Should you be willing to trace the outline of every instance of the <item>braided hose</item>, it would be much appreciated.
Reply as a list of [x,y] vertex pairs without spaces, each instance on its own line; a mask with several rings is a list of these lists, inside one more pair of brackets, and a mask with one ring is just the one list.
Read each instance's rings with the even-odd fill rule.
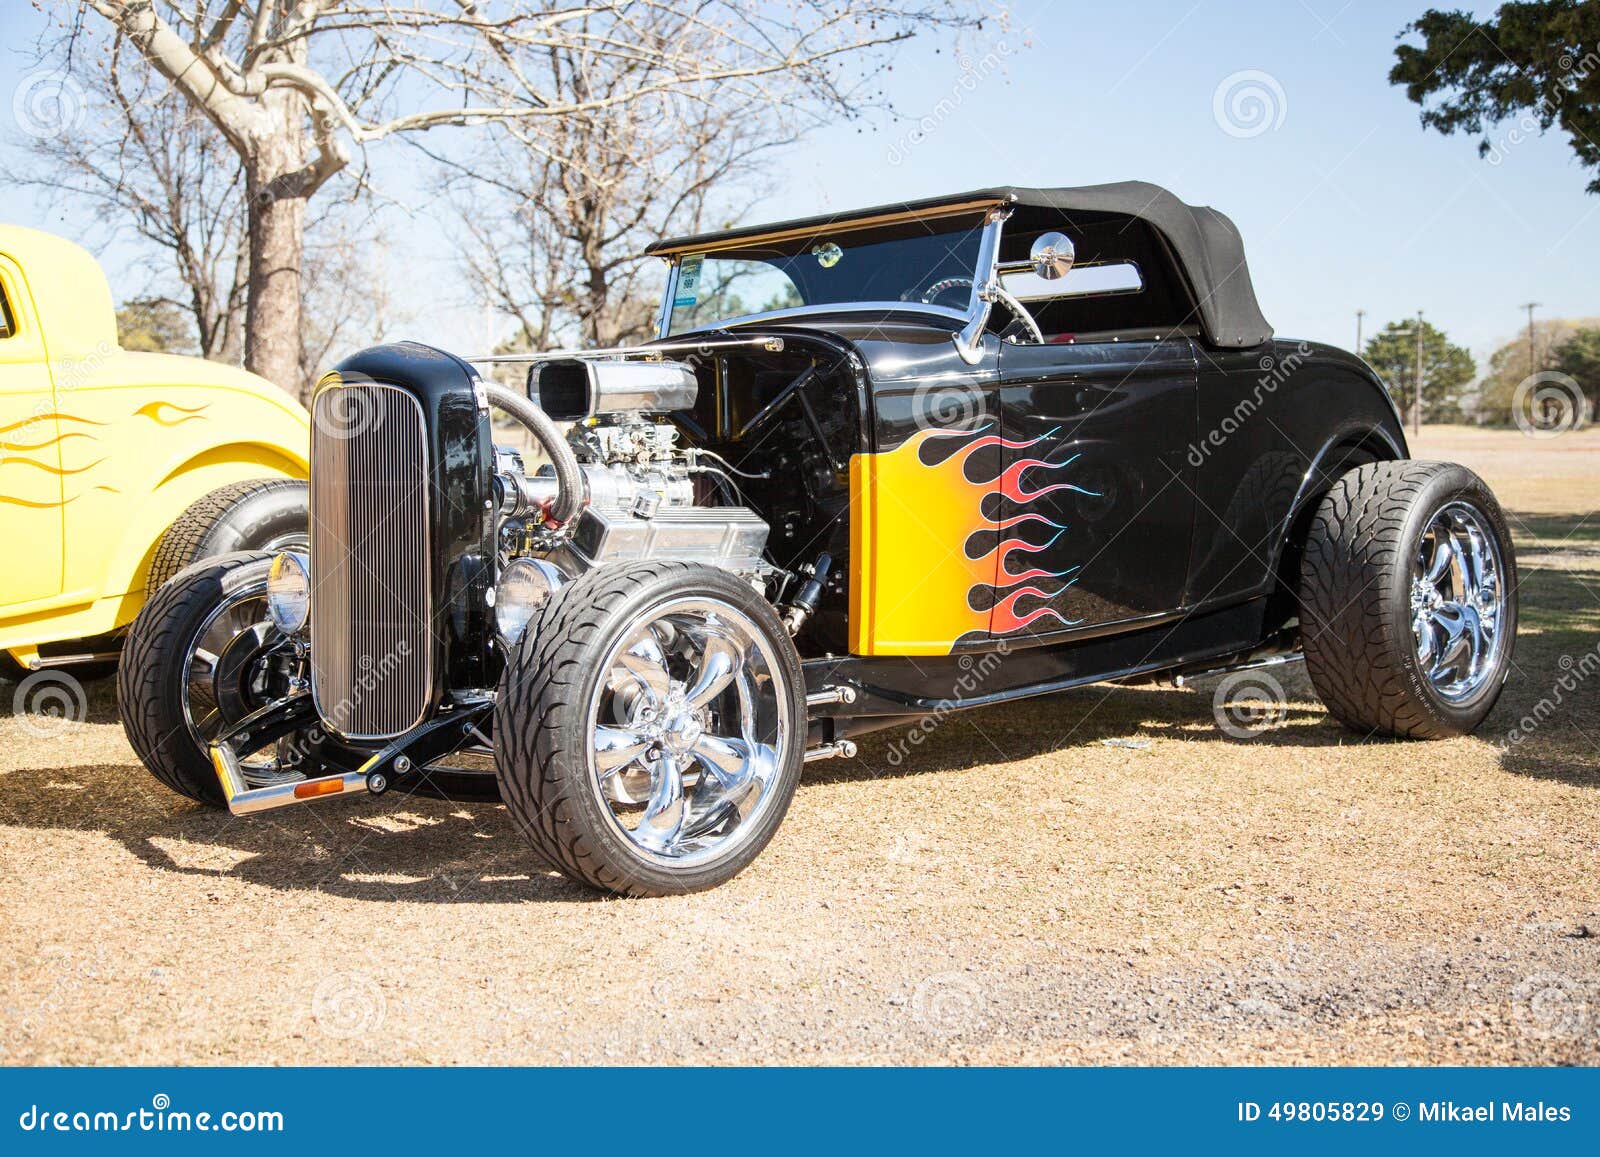
[[550,520],[563,525],[579,512],[584,498],[584,482],[579,463],[573,451],[552,419],[529,398],[497,384],[485,383],[487,397],[492,404],[509,414],[528,429],[546,452],[553,466],[558,488],[550,509]]

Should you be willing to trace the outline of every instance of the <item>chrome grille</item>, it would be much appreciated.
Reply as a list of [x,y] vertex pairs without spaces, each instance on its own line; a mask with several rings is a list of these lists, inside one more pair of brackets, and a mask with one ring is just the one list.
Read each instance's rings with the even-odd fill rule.
[[429,708],[432,686],[428,512],[428,457],[423,415],[418,401],[400,388],[369,383],[338,383],[322,387],[313,401],[311,492],[311,661],[313,694],[323,720],[338,733],[351,739],[388,739],[419,724]]

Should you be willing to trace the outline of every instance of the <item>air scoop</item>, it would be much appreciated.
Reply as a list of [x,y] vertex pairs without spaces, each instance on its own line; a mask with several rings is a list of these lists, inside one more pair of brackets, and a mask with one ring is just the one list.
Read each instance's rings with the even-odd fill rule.
[[667,361],[623,361],[573,358],[537,363],[529,372],[529,395],[555,421],[574,421],[602,414],[638,413],[664,413],[692,408],[699,389],[693,369],[683,363]]

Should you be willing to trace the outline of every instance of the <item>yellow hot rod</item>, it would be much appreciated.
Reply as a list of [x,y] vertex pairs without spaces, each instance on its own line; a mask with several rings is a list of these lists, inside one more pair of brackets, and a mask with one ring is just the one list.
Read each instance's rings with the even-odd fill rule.
[[121,629],[133,620],[148,592],[196,559],[239,549],[276,549],[306,538],[309,423],[305,409],[270,383],[245,371],[192,357],[122,350],[108,283],[94,258],[75,244],[43,232],[0,223],[0,660],[0,668],[21,670],[115,659]]

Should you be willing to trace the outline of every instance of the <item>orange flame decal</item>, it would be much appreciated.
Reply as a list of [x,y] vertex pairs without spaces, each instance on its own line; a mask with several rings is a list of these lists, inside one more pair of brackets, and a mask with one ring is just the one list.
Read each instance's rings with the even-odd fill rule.
[[1065,625],[1075,624],[1054,603],[1075,581],[1076,566],[1060,572],[1030,564],[1030,557],[1052,547],[1067,528],[1034,511],[998,518],[1003,501],[986,503],[993,495],[1020,506],[1060,489],[1095,493],[1063,480],[1035,486],[1024,477],[1032,470],[1060,471],[1077,458],[1056,462],[1029,456],[1002,464],[1002,453],[1026,450],[1051,438],[1055,430],[1023,442],[988,433],[978,430],[922,430],[892,451],[852,459],[852,550],[858,571],[852,583],[851,646],[859,654],[948,654],[958,643],[1017,631],[1047,617]]

